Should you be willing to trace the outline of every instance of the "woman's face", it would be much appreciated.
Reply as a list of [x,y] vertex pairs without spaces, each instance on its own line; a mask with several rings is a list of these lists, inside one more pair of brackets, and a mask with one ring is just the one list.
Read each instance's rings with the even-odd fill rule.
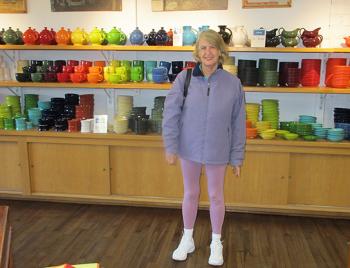
[[209,67],[215,67],[219,62],[220,51],[213,45],[208,42],[208,41],[204,39],[200,39],[202,40],[199,40],[199,56],[202,66]]

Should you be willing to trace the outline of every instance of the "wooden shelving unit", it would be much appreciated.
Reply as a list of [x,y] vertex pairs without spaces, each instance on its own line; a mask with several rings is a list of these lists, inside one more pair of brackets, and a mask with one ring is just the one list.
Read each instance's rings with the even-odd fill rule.
[[[195,49],[193,46],[145,46],[147,45],[139,46],[131,46],[109,45],[104,46],[100,45],[78,45],[80,46],[69,45],[65,46],[61,45],[0,45],[0,50],[71,50],[80,51],[78,50],[87,51],[153,51],[166,51],[170,52],[172,51],[177,52],[181,51],[186,52],[191,52]],[[350,53],[350,48],[310,48],[270,47],[263,48],[241,47],[229,47],[228,50],[230,52],[251,52],[258,53],[256,52],[293,53]]]
[[[116,84],[106,83],[59,83],[35,82],[28,82],[6,81],[0,81],[0,87],[5,87],[10,88],[14,87],[33,88],[31,87],[40,88],[85,88],[118,89],[135,89],[158,90],[169,90],[172,84],[168,82],[164,83],[144,82],[133,82]],[[244,92],[277,93],[299,93],[322,94],[350,94],[350,88],[345,89],[343,88],[314,87],[248,87],[244,87]]]

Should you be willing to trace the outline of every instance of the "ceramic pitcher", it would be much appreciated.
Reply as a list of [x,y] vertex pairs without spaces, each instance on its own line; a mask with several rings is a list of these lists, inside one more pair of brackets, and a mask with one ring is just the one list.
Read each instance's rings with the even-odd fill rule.
[[232,32],[226,25],[218,25],[219,29],[220,29],[218,33],[220,34],[226,44],[229,45],[231,40]]
[[232,42],[234,47],[241,47],[245,46],[248,40],[248,36],[246,31],[244,27],[245,26],[235,26],[232,30]]
[[190,26],[183,26],[183,46],[191,46],[196,42],[197,38],[198,31],[194,29]]

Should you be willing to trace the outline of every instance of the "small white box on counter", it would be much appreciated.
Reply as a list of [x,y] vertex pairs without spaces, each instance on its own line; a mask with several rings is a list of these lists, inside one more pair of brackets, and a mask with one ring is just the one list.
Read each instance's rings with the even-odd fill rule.
[[251,47],[265,47],[266,35],[266,30],[264,28],[260,28],[258,29],[254,29],[251,41]]

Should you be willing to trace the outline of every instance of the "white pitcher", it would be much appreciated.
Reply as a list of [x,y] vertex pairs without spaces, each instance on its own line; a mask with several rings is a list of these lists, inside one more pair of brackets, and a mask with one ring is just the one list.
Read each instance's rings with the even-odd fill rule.
[[245,26],[236,26],[232,28],[232,42],[234,47],[243,47],[247,44],[248,38],[247,32],[246,31],[244,27]]

